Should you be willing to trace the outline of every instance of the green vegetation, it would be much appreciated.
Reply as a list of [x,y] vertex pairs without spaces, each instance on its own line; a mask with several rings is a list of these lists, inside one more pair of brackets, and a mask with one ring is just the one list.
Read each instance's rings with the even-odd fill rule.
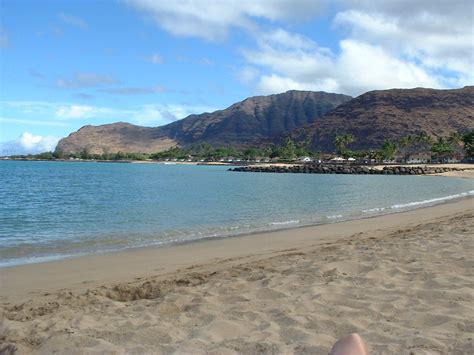
[[424,131],[422,131],[415,137],[415,141],[420,142],[418,143],[424,144],[429,146],[433,144],[433,137],[429,135]]
[[409,147],[410,147],[414,144],[415,140],[415,137],[408,135],[409,136],[402,137],[402,139],[400,141],[400,147],[404,148]]
[[437,141],[437,142],[432,145],[431,150],[435,155],[439,156],[445,154],[453,153],[454,152],[454,148],[451,143],[447,142],[449,141],[442,137],[439,137]]
[[398,148],[397,144],[393,142],[390,140],[385,140],[383,144],[382,148],[380,152],[380,157],[384,160],[393,160],[395,157],[395,153],[397,152]]
[[356,138],[351,134],[345,134],[341,135],[337,135],[334,139],[334,145],[336,146],[337,150],[340,155],[346,155],[347,146],[356,141]]
[[474,157],[474,129],[469,132],[464,134],[461,139],[464,145],[464,148],[466,152],[467,156],[471,158]]
[[267,158],[278,158],[282,160],[290,161],[300,156],[318,156],[319,152],[313,152],[304,147],[303,144],[296,144],[291,138],[287,138],[285,145],[281,146],[276,145],[262,148],[256,147],[240,148],[232,146],[218,147],[215,148],[211,145],[207,143],[200,144],[189,148],[184,148],[174,147],[165,151],[151,154],[150,158],[154,160],[175,159],[179,160],[186,159],[209,161],[215,161],[232,159],[233,160],[246,160],[250,161],[261,160]]
[[[77,153],[69,154],[63,154],[59,152],[45,152],[37,155],[15,156],[9,157],[13,159],[50,160],[63,159],[68,160],[72,159],[106,161],[138,161],[151,160],[174,161],[200,161],[204,162],[227,161],[265,161],[274,160],[291,162],[301,157],[321,158],[321,153],[310,150],[310,140],[306,139],[301,142],[296,142],[289,136],[283,145],[276,145],[265,147],[243,147],[227,146],[215,147],[207,143],[184,148],[176,146],[165,151],[150,154],[117,152],[113,153],[106,151],[102,154],[92,154],[88,148]],[[355,137],[351,134],[338,135],[333,139],[338,153],[346,159],[350,157],[361,160],[381,161],[406,160],[413,154],[423,153],[431,154],[433,161],[441,161],[454,153],[472,158],[474,154],[474,130],[462,134],[456,132],[447,137],[438,137],[436,140],[425,132],[403,137],[397,142],[385,140],[380,150],[360,150],[354,151],[347,148],[351,143],[356,141]]]

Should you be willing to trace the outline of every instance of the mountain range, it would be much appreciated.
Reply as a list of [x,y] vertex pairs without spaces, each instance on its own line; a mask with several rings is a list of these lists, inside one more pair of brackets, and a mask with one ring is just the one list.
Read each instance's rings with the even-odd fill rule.
[[469,86],[461,89],[443,90],[418,88],[414,89],[396,89],[368,92],[355,98],[345,95],[330,93],[292,90],[281,94],[251,97],[218,111],[193,115],[160,127],[142,127],[123,122],[97,126],[85,126],[59,141],[56,150],[65,153],[74,153],[87,149],[90,153],[137,152],[150,153],[165,150],[175,146],[190,146],[205,142],[217,146],[233,145],[238,146],[262,146],[282,142],[288,135],[297,140],[305,140],[310,142],[313,149],[324,151],[334,151],[333,139],[337,134],[354,134],[356,140],[351,147],[355,149],[379,148],[385,139],[398,140],[404,136],[422,131],[435,137],[444,136],[456,131],[464,131],[474,128],[474,87]]
[[332,151],[336,149],[333,143],[335,135],[344,134],[351,134],[357,139],[351,145],[351,149],[371,149],[381,147],[385,139],[399,141],[403,136],[412,135],[424,132],[433,137],[446,137],[455,132],[463,132],[474,128],[474,87],[470,86],[460,89],[440,90],[420,88],[410,89],[396,89],[367,92],[339,106],[322,118],[291,133],[295,140],[310,138],[312,149],[322,151]]

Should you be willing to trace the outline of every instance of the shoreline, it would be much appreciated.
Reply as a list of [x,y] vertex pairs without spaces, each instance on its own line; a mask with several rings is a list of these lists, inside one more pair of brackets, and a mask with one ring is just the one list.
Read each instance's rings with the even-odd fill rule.
[[[304,164],[296,162],[294,163],[268,163],[246,162],[242,163],[230,162],[180,162],[152,161],[148,160],[144,161],[138,160],[119,160],[115,161],[109,160],[57,159],[50,160],[38,159],[0,159],[0,161],[16,161],[39,162],[51,162],[82,163],[133,164],[156,165],[210,166],[218,166],[240,168],[261,168],[265,169],[272,168],[285,168],[304,167]],[[429,163],[423,164],[409,164],[399,163],[397,164],[369,164],[365,165],[353,164],[352,165],[358,167],[367,167],[376,171],[381,171],[386,167],[395,167],[399,166],[405,168],[441,169],[448,168],[454,170],[450,171],[428,173],[422,174],[428,176],[441,176],[474,179],[474,165],[467,163],[453,163],[433,164]],[[334,163],[326,162],[321,165],[328,166],[334,165]],[[350,167],[351,164],[338,164],[342,167]]]
[[[94,251],[86,251],[60,255],[52,255],[29,257],[23,262],[15,262],[14,259],[4,264],[0,264],[0,277],[2,269],[6,269],[30,265],[35,265],[47,263],[57,262],[92,256],[97,256],[145,250],[150,248],[157,249],[171,247],[179,247],[189,244],[205,242],[215,240],[222,240],[230,238],[238,238],[270,233],[290,231],[295,229],[316,227],[320,226],[353,221],[362,220],[400,213],[413,211],[419,209],[433,207],[452,202],[460,201],[474,197],[474,190],[470,190],[456,195],[452,195],[420,201],[412,201],[406,205],[376,208],[374,210],[360,211],[366,213],[365,215],[353,215],[345,216],[341,215],[331,221],[333,217],[325,216],[328,220],[301,224],[292,225],[290,222],[286,227],[283,221],[280,227],[263,230],[248,231],[234,234],[215,236],[205,236],[200,238],[164,243],[157,242],[146,245],[133,246],[115,249],[109,249]],[[470,179],[474,176],[461,174],[464,172],[456,172],[459,174],[443,175],[448,173],[433,174],[430,176],[441,176]]]
[[[259,167],[275,166],[280,167],[310,164],[312,163],[302,163],[297,161],[291,162],[274,162],[234,161],[230,162],[226,161],[221,162],[219,161],[203,161],[175,161],[153,160],[107,160],[85,159],[29,159],[25,158],[20,159],[0,158],[0,161],[14,161],[33,162],[37,161],[44,162],[65,162],[78,163],[83,162],[106,163],[123,163],[146,164],[179,165],[221,165],[238,166],[247,165]],[[335,163],[331,161],[325,161],[317,164],[344,165],[342,166],[349,165],[366,166],[381,170],[386,166],[399,166],[416,168],[419,167],[441,168],[446,167],[452,167],[471,170],[474,169],[474,164],[472,163],[461,162],[449,163],[392,163],[375,163],[365,164],[344,162],[342,163]]]
[[371,353],[469,353],[472,349],[472,270],[474,199],[470,198],[415,210],[365,219],[236,238],[209,241],[182,246],[84,258],[0,270],[1,291],[0,310],[2,317],[0,351],[26,353],[105,353],[280,353],[327,354],[333,343],[344,334],[357,332],[365,339]]
[[[328,242],[348,236],[348,231],[365,233],[376,228],[368,227],[366,221],[372,221],[371,225],[393,227],[398,223],[413,223],[430,219],[435,216],[444,216],[451,213],[474,209],[474,197],[469,195],[433,205],[360,218],[307,226],[296,226],[268,231],[261,231],[229,237],[212,237],[188,241],[171,245],[140,247],[116,251],[76,256],[57,260],[26,264],[8,266],[0,268],[0,303],[10,302],[38,295],[46,291],[48,293],[57,291],[64,287],[71,288],[79,292],[91,287],[118,282],[125,282],[138,277],[143,277],[151,272],[168,273],[196,263],[206,263],[213,259],[215,249],[221,252],[221,257],[245,257],[256,252],[266,253],[277,248],[289,248],[295,243]],[[48,288],[44,288],[45,276],[48,281]]]
[[234,172],[261,173],[281,173],[304,174],[338,174],[361,175],[434,175],[449,172],[453,172],[461,174],[465,172],[469,175],[473,171],[473,167],[460,164],[454,166],[438,165],[395,165],[376,166],[353,164],[309,164],[276,165],[272,164],[263,166],[261,165],[248,165],[231,168],[229,170]]

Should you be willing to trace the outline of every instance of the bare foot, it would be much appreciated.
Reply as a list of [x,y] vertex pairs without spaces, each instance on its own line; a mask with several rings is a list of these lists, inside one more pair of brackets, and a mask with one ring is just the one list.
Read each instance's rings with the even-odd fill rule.
[[354,333],[341,338],[334,345],[329,355],[368,355],[368,353],[365,344],[362,339],[358,334]]

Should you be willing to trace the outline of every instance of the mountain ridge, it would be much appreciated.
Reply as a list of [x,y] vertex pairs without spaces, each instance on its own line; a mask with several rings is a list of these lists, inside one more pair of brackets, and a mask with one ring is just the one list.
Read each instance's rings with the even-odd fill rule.
[[352,133],[357,139],[350,148],[359,149],[378,149],[385,139],[396,141],[409,134],[413,135],[422,131],[435,137],[446,136],[455,131],[464,131],[474,128],[474,86],[467,86],[463,88],[443,90],[424,88],[376,90],[365,93],[354,98],[340,94],[292,90],[279,94],[249,97],[224,109],[209,113],[195,114],[160,127],[143,127],[124,122],[95,126],[87,125],[59,141],[56,150],[65,153],[76,153],[85,149],[92,153],[136,152],[149,153],[158,152],[176,146],[184,147],[206,142],[215,146],[234,145],[243,147],[248,146],[260,146],[283,142],[286,137],[290,136],[297,141],[309,140],[313,149],[327,152],[336,150],[333,143],[335,135]]
[[120,123],[96,126],[85,126],[60,141],[56,150],[65,153],[74,153],[86,149],[91,153],[118,152],[138,152],[151,153],[167,149],[176,146],[187,146],[204,142],[210,143],[214,145],[258,145],[263,141],[267,141],[286,133],[298,127],[318,119],[342,103],[352,99],[346,95],[321,92],[301,91],[292,90],[284,93],[265,96],[256,96],[247,98],[228,107],[211,113],[193,114],[182,119],[159,127],[143,127],[124,123]]
[[406,136],[424,132],[433,137],[445,137],[454,132],[466,131],[474,128],[474,86],[466,86],[462,88],[442,90],[426,88],[378,90],[367,92],[341,105],[326,115],[323,119],[301,127],[290,134],[296,141],[310,138],[312,150],[334,151],[335,147],[333,143],[335,136],[341,134],[351,134],[357,139],[350,147],[356,149],[367,149],[380,148],[385,140],[397,141]]

